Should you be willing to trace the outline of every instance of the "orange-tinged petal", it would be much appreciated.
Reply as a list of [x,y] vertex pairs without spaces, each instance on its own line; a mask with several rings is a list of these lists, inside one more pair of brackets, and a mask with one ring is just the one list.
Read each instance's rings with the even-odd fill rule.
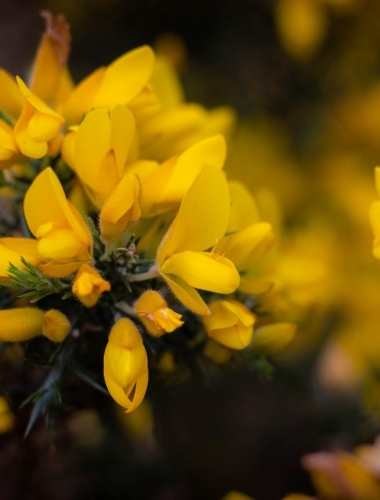
[[184,197],[177,215],[165,236],[157,252],[157,261],[160,266],[165,258],[176,252],[187,250],[200,251],[213,247],[223,236],[227,227],[230,208],[230,202],[228,185],[223,173],[214,166],[205,166],[198,175]]
[[180,302],[193,312],[202,316],[206,316],[210,314],[210,310],[197,291],[178,276],[163,274],[162,272],[161,275],[165,280],[166,282]]
[[180,277],[192,287],[214,292],[228,294],[234,292],[239,285],[240,279],[239,274],[232,262],[223,257],[213,258],[213,254],[203,252],[183,251],[185,252],[176,253],[164,261],[159,270],[164,274],[175,275]]
[[33,71],[30,82],[30,86],[33,93],[46,102],[52,102],[55,96],[62,70],[67,61],[70,49],[71,36],[69,26],[63,15],[58,15],[56,20],[50,12],[44,11],[41,13],[46,20],[46,30],[42,37],[33,66]]
[[100,274],[91,266],[87,264],[83,264],[76,275],[72,288],[73,292],[86,307],[93,307],[98,301],[102,293],[111,289],[110,283],[102,278]]
[[154,54],[151,48],[147,46],[143,46],[127,53],[117,59],[107,67],[97,93],[92,103],[93,107],[110,107],[116,104],[127,104],[139,94],[148,81],[153,69],[154,59]]

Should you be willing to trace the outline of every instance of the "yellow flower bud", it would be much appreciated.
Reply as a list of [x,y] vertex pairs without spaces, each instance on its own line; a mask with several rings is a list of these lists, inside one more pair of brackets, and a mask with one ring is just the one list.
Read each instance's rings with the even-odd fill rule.
[[122,318],[115,324],[111,330],[108,343],[105,350],[104,357],[104,376],[106,385],[111,395],[117,403],[126,408],[128,413],[137,408],[144,398],[148,382],[148,367],[147,356],[140,333],[132,321],[126,318]]
[[252,344],[254,352],[258,354],[269,355],[277,354],[285,349],[292,341],[296,332],[296,325],[289,323],[276,323],[278,324],[266,325],[256,330]]
[[254,500],[253,498],[245,494],[238,491],[231,491],[221,500]]
[[111,287],[109,282],[103,279],[100,275],[94,268],[87,264],[83,264],[80,268],[76,276],[71,290],[86,307],[91,307],[95,305],[103,292],[110,291]]
[[166,333],[170,333],[184,324],[181,320],[182,316],[171,309],[167,307],[167,303],[159,293],[153,290],[149,290],[144,292],[135,304],[135,310],[137,315],[151,335],[155,337],[160,337]]
[[0,334],[0,341],[7,342],[16,342],[25,341],[41,335],[45,336],[54,342],[62,342],[68,334],[70,330],[70,325],[69,321],[65,315],[59,311],[53,309],[46,312],[37,308],[29,307],[4,310],[0,310],[0,323],[2,326]]
[[14,416],[11,412],[7,401],[5,397],[1,396],[0,397],[0,434],[5,433],[9,431],[13,428],[14,424]]
[[255,315],[245,306],[238,301],[230,300],[220,300],[214,302],[209,305],[211,315],[203,318],[203,324],[209,336],[226,346],[235,349],[243,349],[250,343],[253,332],[253,326],[256,320]]

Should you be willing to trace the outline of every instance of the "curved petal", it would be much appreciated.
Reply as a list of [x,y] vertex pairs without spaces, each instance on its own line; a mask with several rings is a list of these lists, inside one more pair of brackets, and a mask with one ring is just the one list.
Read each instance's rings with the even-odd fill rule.
[[160,270],[163,274],[177,275],[191,286],[201,289],[218,293],[228,294],[233,292],[238,288],[240,280],[239,274],[232,262],[223,257],[213,258],[213,254],[200,252],[186,251],[174,254],[163,263]]
[[259,222],[251,225],[226,238],[227,243],[223,249],[227,257],[233,261],[237,269],[242,270],[248,268],[251,264],[253,260],[259,259],[266,250],[268,250],[274,239],[271,225],[266,222]]
[[169,256],[176,252],[181,252],[185,250],[201,251],[213,247],[223,236],[227,227],[230,208],[230,202],[228,185],[223,172],[212,166],[205,166],[198,175],[184,197],[177,215],[159,247],[157,254],[157,261],[159,265]]
[[126,387],[133,382],[147,370],[147,356],[145,348],[142,342],[135,348],[130,350],[119,347],[108,341],[104,355],[104,368],[111,376],[116,383],[122,387]]
[[17,120],[21,114],[23,106],[23,96],[15,80],[12,76],[2,69],[0,69],[0,86],[1,90],[0,95],[0,110],[13,120]]
[[100,67],[79,83],[79,84],[72,92],[66,102],[63,104],[61,112],[69,125],[78,124],[82,121],[84,116],[90,111],[93,105],[94,97],[98,90],[105,73],[105,67]]
[[38,242],[36,240],[28,238],[16,238],[7,237],[3,238],[0,238],[0,277],[7,277],[8,275],[9,264],[11,263],[20,269],[25,268],[21,261],[22,256],[26,261],[35,266],[39,264],[42,260],[38,254],[37,247]]
[[259,221],[258,209],[252,196],[243,184],[237,181],[229,181],[229,185],[231,200],[231,209],[227,232],[235,232],[241,230],[250,225]]
[[197,143],[192,146],[179,156],[176,162],[173,170],[164,188],[160,193],[156,203],[179,203],[204,165],[212,165],[222,170],[226,155],[226,146],[225,139],[220,134]]
[[97,93],[92,104],[95,107],[110,107],[116,104],[127,104],[139,94],[148,81],[153,69],[154,59],[154,54],[151,48],[147,46],[143,46],[125,54],[117,59],[107,67]]
[[193,312],[202,316],[206,316],[210,314],[210,310],[197,291],[178,276],[163,274],[162,272],[161,275],[164,279],[172,291],[182,304],[184,304],[187,308]]
[[97,109],[90,112],[85,118],[77,130],[75,141],[75,171],[85,184],[95,191],[99,188],[97,181],[100,167],[102,162],[111,148],[111,129],[109,113],[108,109]]
[[136,384],[135,389],[133,400],[128,397],[122,387],[115,382],[105,367],[104,372],[104,377],[107,388],[110,394],[115,401],[122,406],[127,409],[127,412],[134,410],[142,401],[145,395],[148,383],[148,370],[136,380]]
[[52,222],[57,226],[61,228],[71,227],[80,241],[85,245],[90,246],[92,242],[91,235],[83,220],[75,208],[67,200],[63,189],[56,175],[51,167],[47,167],[36,177],[25,196],[24,205],[25,218],[32,233],[36,235],[40,226],[48,222]]

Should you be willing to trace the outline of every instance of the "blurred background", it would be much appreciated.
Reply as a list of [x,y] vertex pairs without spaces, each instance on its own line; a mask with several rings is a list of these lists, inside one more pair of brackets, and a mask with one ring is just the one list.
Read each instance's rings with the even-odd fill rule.
[[[380,3],[376,0],[139,0],[44,0],[2,0],[0,7],[0,66],[13,74],[26,75],[45,25],[38,12],[44,9],[64,14],[71,26],[73,40],[69,66],[77,82],[98,66],[107,64],[126,51],[146,43],[171,60],[180,75],[186,99],[211,108],[227,104],[237,110],[237,124],[230,141],[226,169],[229,177],[244,181],[261,203],[277,234],[276,288],[261,302],[278,320],[298,323],[296,340],[285,352],[268,360],[274,369],[268,378],[242,367],[234,370],[222,365],[219,370],[186,377],[180,385],[161,384],[137,411],[126,417],[110,399],[94,391],[75,389],[76,399],[69,396],[53,437],[40,422],[26,440],[22,439],[30,408],[19,409],[17,394],[12,407],[17,419],[0,434],[0,500],[68,499],[219,500],[230,490],[239,490],[259,500],[278,500],[292,490],[312,495],[313,488],[300,463],[302,455],[320,450],[351,449],[359,443],[370,443],[379,432],[380,397],[380,265],[371,254],[373,237],[367,211],[376,194],[373,171],[380,160]],[[8,384],[10,363],[23,376],[17,348],[0,363],[0,380]]]

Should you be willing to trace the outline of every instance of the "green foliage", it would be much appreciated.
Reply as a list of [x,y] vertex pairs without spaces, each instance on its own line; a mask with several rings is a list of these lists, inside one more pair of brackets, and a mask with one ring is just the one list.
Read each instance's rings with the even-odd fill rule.
[[65,292],[64,299],[71,295],[69,291],[69,285],[55,278],[51,278],[43,274],[36,268],[21,257],[21,260],[26,269],[22,270],[19,269],[11,263],[9,264],[8,275],[11,281],[7,283],[0,283],[0,286],[14,288],[20,288],[23,290],[17,295],[20,297],[30,297],[30,301],[34,303],[47,296],[52,294]]

